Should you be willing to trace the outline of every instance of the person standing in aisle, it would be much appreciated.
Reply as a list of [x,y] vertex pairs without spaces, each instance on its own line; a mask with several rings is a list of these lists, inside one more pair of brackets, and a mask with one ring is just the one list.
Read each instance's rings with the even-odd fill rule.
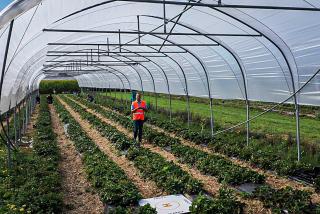
[[136,96],[136,100],[132,102],[131,109],[132,116],[134,127],[134,136],[135,142],[137,137],[138,137],[138,143],[137,145],[139,148],[142,141],[143,128],[143,124],[145,120],[145,112],[147,112],[147,106],[145,101],[143,100],[141,100],[141,94],[137,93]]

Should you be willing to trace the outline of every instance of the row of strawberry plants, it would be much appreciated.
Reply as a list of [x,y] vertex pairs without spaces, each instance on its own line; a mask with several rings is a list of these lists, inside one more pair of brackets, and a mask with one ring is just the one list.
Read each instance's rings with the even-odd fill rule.
[[[172,194],[181,193],[195,194],[203,192],[202,185],[200,182],[193,178],[175,164],[164,159],[163,157],[144,148],[136,148],[133,141],[114,127],[102,121],[94,115],[89,113],[82,107],[76,103],[64,97],[63,100],[76,111],[81,114],[82,118],[88,121],[108,139],[120,150],[128,149],[127,152],[127,158],[133,162],[135,166],[140,172],[144,178],[153,180],[158,186],[167,192]],[[192,206],[193,208],[193,213],[199,213],[203,211],[218,213],[241,213],[244,205],[237,201],[231,192],[226,193],[226,190],[221,189],[219,196],[213,199],[208,199],[205,204],[200,206],[199,200],[195,200]],[[201,193],[199,197],[205,197]],[[123,146],[123,144],[127,145],[129,146]]]
[[0,213],[57,213],[61,212],[62,202],[62,195],[60,191],[61,178],[58,171],[58,167],[59,153],[57,145],[56,137],[52,130],[50,113],[46,102],[41,102],[39,116],[37,120],[33,146],[33,150],[27,149],[19,149],[14,153],[13,166],[12,170],[0,172],[0,179],[8,185],[4,186],[0,186]]
[[[176,165],[171,162],[167,161],[161,156],[158,154],[154,153],[147,149],[139,148],[140,149],[129,150],[128,154],[134,151],[134,155],[128,155],[132,160],[134,164],[139,170],[144,177],[149,178],[155,181],[159,187],[161,187],[166,191],[173,194],[180,193],[187,193],[196,194],[202,191],[202,184],[193,178],[181,169]],[[76,111],[80,114],[82,118],[86,120],[92,124],[96,129],[100,131],[103,136],[110,140],[120,151],[128,149],[136,143],[133,140],[129,138],[123,133],[119,131],[114,127],[104,122],[100,119],[94,115],[87,112],[83,107],[67,98],[63,97],[64,101]]]
[[[180,158],[180,161],[190,164],[198,168],[203,173],[217,176],[220,181],[224,181],[233,184],[248,182],[261,183],[264,181],[264,177],[249,170],[242,170],[236,167],[232,168],[230,164],[225,164],[226,160],[214,155],[210,155],[206,153],[180,144],[178,139],[169,137],[152,130],[151,128],[145,127],[145,136],[149,142],[153,142],[162,147],[170,146],[172,153]],[[267,185],[263,185],[251,196],[254,198],[258,198],[263,201],[264,205],[275,210],[288,209],[294,212],[298,210],[311,212],[314,211],[313,206],[310,202],[310,193],[304,191],[294,190],[290,188],[287,188],[276,190]],[[97,104],[89,103],[81,99],[74,98],[83,104],[87,105],[89,108],[94,109],[103,115],[115,121],[128,128],[132,126],[132,124],[128,119],[128,117],[122,116],[111,111],[107,111]],[[290,203],[293,199],[296,203]],[[273,205],[274,206],[270,206],[270,200]],[[265,197],[260,193],[265,193]],[[267,196],[271,194],[271,199]],[[286,194],[285,198],[281,197]]]
[[[257,135],[251,138],[250,146],[246,146],[246,138],[244,133],[232,132],[224,133],[217,136],[213,139],[209,133],[200,131],[197,127],[192,126],[188,127],[185,123],[177,118],[173,119],[169,124],[165,113],[155,111],[151,109],[148,113],[148,123],[155,125],[175,134],[178,136],[191,141],[197,144],[205,144],[212,150],[226,155],[230,157],[235,157],[247,161],[256,166],[268,170],[272,170],[281,175],[291,175],[297,169],[305,168],[306,169],[311,168],[311,165],[303,162],[297,162],[295,152],[292,152],[295,148],[280,140],[274,143],[265,142],[262,136]],[[123,103],[116,99],[100,95],[96,95],[96,99],[97,103],[113,108],[127,115],[130,114],[130,108],[123,108]],[[289,155],[283,155],[284,152]]]
[[67,110],[56,100],[54,104],[60,118],[64,124],[69,124],[67,131],[69,137],[75,145],[77,151],[82,155],[82,159],[88,178],[94,187],[98,192],[102,201],[109,205],[114,205],[122,207],[128,207],[133,205],[137,205],[138,201],[142,197],[136,186],[128,179],[124,171],[114,162],[107,157],[88,136]]
[[[258,183],[264,183],[264,176],[252,170],[242,167],[236,165],[222,157],[204,152],[181,144],[179,139],[168,136],[149,127],[144,127],[144,137],[147,141],[163,148],[169,146],[171,147],[171,151],[181,162],[189,164],[195,167],[205,174],[209,174],[218,178],[219,182],[225,182],[229,184],[240,184],[249,182]],[[77,99],[78,101],[92,109],[96,110],[101,114],[110,119],[117,122],[123,126],[129,129],[133,128],[132,122],[129,118],[104,109],[100,106],[92,103],[87,102],[81,99]]]

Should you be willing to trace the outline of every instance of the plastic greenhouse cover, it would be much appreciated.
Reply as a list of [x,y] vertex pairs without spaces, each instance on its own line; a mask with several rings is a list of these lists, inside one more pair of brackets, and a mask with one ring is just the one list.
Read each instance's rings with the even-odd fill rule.
[[[320,20],[320,2],[316,0],[259,0],[255,1],[243,0],[222,0],[222,6],[211,7],[200,5],[185,5],[189,0],[166,0],[166,30],[175,34],[167,37],[164,33],[163,6],[162,1],[116,0],[42,0],[20,0],[14,2],[0,13],[0,63],[3,65],[10,23],[14,18],[13,28],[6,65],[1,100],[1,110],[6,111],[11,106],[25,97],[27,93],[38,88],[40,80],[46,77],[67,74],[76,78],[81,87],[104,87],[133,89],[154,92],[204,97],[282,102],[296,91],[318,71],[320,54],[320,24],[314,20]],[[316,75],[312,81],[296,96],[299,104],[320,106],[320,75]],[[137,31],[137,16],[139,16],[140,30],[144,32],[156,32],[156,34],[142,34],[141,41],[142,45],[138,45],[138,35],[121,33],[121,42],[136,45],[122,45],[119,49],[119,35],[115,33],[53,32],[44,32],[43,29],[88,30],[101,31]],[[276,8],[262,9],[257,7],[288,7],[299,8],[298,10]],[[79,43],[83,45],[48,45],[48,43]],[[201,4],[217,4],[217,1],[201,0]],[[107,53],[107,37],[110,44],[110,54]],[[165,40],[165,45],[158,51]]]

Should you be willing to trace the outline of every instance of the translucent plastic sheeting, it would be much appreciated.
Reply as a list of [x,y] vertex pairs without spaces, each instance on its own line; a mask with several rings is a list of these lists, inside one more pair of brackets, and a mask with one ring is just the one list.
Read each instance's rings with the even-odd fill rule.
[[[243,0],[223,0],[221,7],[197,5],[188,6],[180,3],[189,3],[187,0],[168,0],[166,6],[166,30],[175,34],[167,37],[164,33],[163,1],[154,0],[148,3],[144,1],[68,0],[53,0],[33,1],[21,0],[14,2],[0,13],[0,64],[3,65],[10,23],[14,19],[12,35],[7,58],[0,108],[3,112],[25,97],[27,93],[38,88],[40,80],[48,76],[75,76],[82,87],[105,87],[133,89],[160,93],[229,99],[257,100],[271,102],[281,102],[293,94],[319,69],[320,47],[320,24],[314,20],[320,20],[320,11],[312,11],[307,9],[320,8],[319,2],[315,0],[259,0],[255,1]],[[304,91],[297,95],[297,103],[319,106],[320,84],[319,76],[316,76]],[[45,32],[42,29],[86,30],[103,31],[127,31],[134,32],[138,30],[137,16],[139,16],[140,30],[146,32],[157,32],[157,34],[144,34],[138,46],[138,35],[121,33],[121,44],[129,43],[133,45],[119,47],[119,35],[115,33]],[[100,45],[48,45],[48,43],[59,43],[102,44]],[[216,4],[218,1],[202,0],[202,4]],[[289,7],[301,8],[297,10],[269,7]],[[108,54],[107,38],[110,44],[109,51],[114,53]],[[160,45],[166,40],[167,41],[158,53]]]

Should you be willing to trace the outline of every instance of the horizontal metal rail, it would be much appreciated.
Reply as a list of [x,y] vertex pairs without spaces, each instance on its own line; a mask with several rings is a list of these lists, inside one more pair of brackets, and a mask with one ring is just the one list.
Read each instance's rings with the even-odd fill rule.
[[[51,46],[130,46],[138,47],[143,46],[149,47],[147,46],[162,46],[162,44],[133,44],[131,43],[127,44],[111,43],[113,44],[99,43],[49,43],[46,45]],[[201,44],[192,43],[188,43],[190,44],[165,44],[164,46],[174,47],[185,46],[219,46],[219,44],[215,43],[204,44],[200,43]]]
[[162,35],[183,36],[220,36],[229,37],[227,36],[234,37],[238,37],[236,36],[243,37],[260,37],[263,35],[259,34],[245,34],[225,33],[202,33],[182,32],[171,32],[173,33],[165,32],[157,32],[137,31],[114,31],[108,30],[110,31],[104,30],[86,30],[66,29],[43,29],[44,32],[53,32],[74,33],[85,33],[106,34],[119,34],[119,32],[122,34],[131,34],[138,35],[142,34],[149,35]]

